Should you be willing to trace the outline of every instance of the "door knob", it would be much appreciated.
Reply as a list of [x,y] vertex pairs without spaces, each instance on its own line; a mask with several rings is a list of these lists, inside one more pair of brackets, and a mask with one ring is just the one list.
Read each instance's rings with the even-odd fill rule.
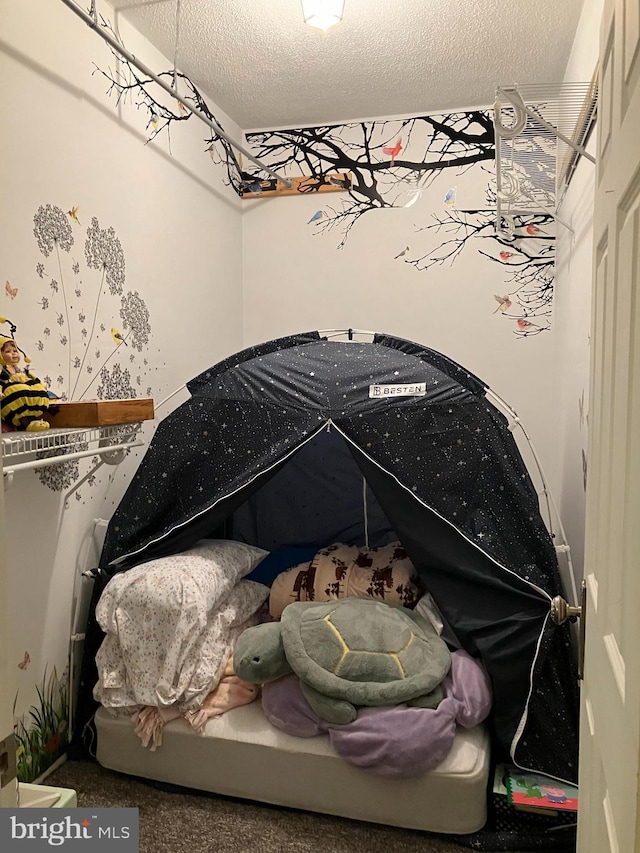
[[582,680],[584,672],[584,659],[586,631],[586,581],[583,579],[581,583],[581,600],[579,606],[570,605],[562,596],[557,596],[552,599],[550,607],[551,618],[558,625],[563,624],[567,619],[574,621],[580,617],[578,649],[578,678]]

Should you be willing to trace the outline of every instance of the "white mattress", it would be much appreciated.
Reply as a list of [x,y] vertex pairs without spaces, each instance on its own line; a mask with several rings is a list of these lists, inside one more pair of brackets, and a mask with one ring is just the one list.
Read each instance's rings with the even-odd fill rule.
[[298,738],[279,731],[266,720],[259,701],[232,710],[208,722],[205,735],[197,735],[185,720],[175,720],[165,726],[162,746],[154,752],[143,748],[128,719],[112,717],[103,707],[96,712],[97,760],[104,767],[128,774],[235,797],[406,828],[445,833],[469,833],[480,829],[486,821],[487,782],[489,771],[489,738],[483,725],[467,730],[459,728],[449,755],[436,769],[414,779],[398,779],[378,777],[349,764],[335,752],[327,735],[310,738]]

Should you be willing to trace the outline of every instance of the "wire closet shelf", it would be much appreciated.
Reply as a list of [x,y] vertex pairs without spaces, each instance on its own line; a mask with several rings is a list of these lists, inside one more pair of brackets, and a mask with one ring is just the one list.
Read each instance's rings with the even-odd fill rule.
[[496,231],[507,237],[513,237],[516,217],[542,213],[547,214],[571,230],[570,225],[561,218],[559,210],[571,177],[581,156],[595,164],[595,158],[584,148],[595,120],[597,103],[597,84],[595,79],[589,83],[581,82],[552,85],[527,84],[497,87],[494,108],[494,120],[496,155]]
[[83,428],[78,427],[59,429],[54,428],[41,432],[15,432],[3,434],[1,444],[3,469],[5,477],[19,470],[44,467],[54,464],[88,456],[99,456],[109,462],[117,464],[128,450],[144,443],[137,437],[142,425],[137,422],[132,424]]

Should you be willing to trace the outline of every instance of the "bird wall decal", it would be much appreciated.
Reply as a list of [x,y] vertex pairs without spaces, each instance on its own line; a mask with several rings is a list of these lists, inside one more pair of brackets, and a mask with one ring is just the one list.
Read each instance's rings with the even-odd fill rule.
[[398,137],[398,139],[393,146],[383,146],[383,152],[384,154],[391,157],[391,165],[393,165],[396,158],[402,149],[402,139]]
[[507,310],[512,306],[512,302],[508,295],[504,295],[502,296],[498,295],[494,295],[494,299],[499,303],[498,306],[492,313],[495,313],[499,311],[503,313]]
[[457,193],[456,187],[452,187],[446,192],[444,200],[444,204],[449,207],[454,207],[456,203],[456,191]]

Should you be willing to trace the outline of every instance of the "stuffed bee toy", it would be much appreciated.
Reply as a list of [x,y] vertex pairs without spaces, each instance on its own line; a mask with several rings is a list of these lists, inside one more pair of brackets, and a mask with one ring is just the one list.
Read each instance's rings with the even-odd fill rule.
[[49,408],[52,401],[44,384],[26,367],[18,367],[23,355],[27,366],[31,361],[17,345],[14,338],[16,326],[4,317],[0,317],[0,323],[8,323],[10,327],[10,336],[0,335],[0,418],[16,430],[35,432],[49,429],[50,424],[42,418],[43,413]]

